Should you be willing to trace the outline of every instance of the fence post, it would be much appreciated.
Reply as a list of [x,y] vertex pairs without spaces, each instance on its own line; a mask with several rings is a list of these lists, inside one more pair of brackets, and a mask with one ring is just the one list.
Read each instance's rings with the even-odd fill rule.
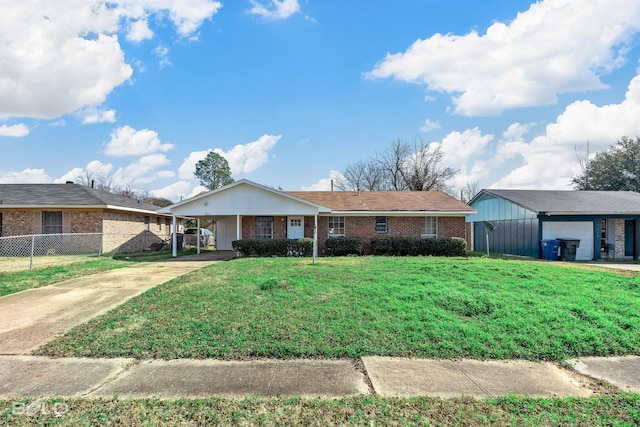
[[29,270],[32,270],[33,262],[34,251],[35,243],[35,235],[32,235],[31,249],[30,254],[30,263]]

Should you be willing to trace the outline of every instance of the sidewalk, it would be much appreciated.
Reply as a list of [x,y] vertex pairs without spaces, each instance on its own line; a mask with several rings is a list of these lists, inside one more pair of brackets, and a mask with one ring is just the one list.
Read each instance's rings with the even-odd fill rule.
[[602,380],[626,391],[640,392],[640,356],[609,358],[584,358],[568,361],[573,370],[553,363],[518,361],[429,360],[386,357],[368,357],[336,360],[314,359],[234,361],[181,359],[177,360],[146,360],[124,359],[52,358],[29,356],[32,351],[72,327],[88,320],[159,284],[231,256],[219,253],[214,255],[206,254],[159,262],[136,264],[131,267],[77,279],[0,298],[0,399],[28,397],[128,397],[189,398],[215,396],[234,397],[259,396],[292,396],[334,398],[357,395],[458,397],[465,396],[481,398],[514,394],[538,397],[593,396],[602,390]]
[[[63,358],[59,359],[29,356],[0,356],[0,399],[57,397],[111,397],[115,395],[124,398],[204,398],[212,396],[239,398],[250,396],[288,396],[334,398],[349,396],[376,394],[385,397],[427,396],[449,398],[464,396],[483,398],[515,394],[536,397],[557,397],[574,396],[587,398],[600,392],[601,382],[554,364],[523,361],[425,360],[379,357],[365,357],[360,360],[276,360],[232,361],[183,359],[166,361],[159,360]],[[579,369],[589,375],[612,383],[626,391],[640,392],[640,356],[629,356],[622,358],[590,358],[575,362]]]

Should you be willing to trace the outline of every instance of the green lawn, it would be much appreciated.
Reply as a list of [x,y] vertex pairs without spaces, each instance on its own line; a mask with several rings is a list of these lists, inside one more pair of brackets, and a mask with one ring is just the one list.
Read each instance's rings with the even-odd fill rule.
[[322,399],[273,398],[225,399],[216,398],[192,400],[122,399],[58,399],[45,401],[47,410],[52,411],[55,403],[64,404],[64,413],[57,417],[50,413],[27,416],[23,413],[11,414],[14,402],[0,401],[0,425],[23,426],[33,425],[74,426],[84,425],[117,426],[199,425],[304,426],[348,425],[355,426],[485,426],[489,425],[546,426],[635,426],[640,424],[640,394],[620,393],[588,399],[567,398],[559,399],[544,399],[521,397],[511,397],[477,400],[470,399],[400,398],[392,399],[368,396],[330,400]]
[[483,258],[422,258],[346,257],[319,259],[315,265],[308,259],[279,258],[259,259],[240,259],[214,265],[157,287],[41,348],[37,354],[56,356],[167,358],[219,358],[238,359],[260,357],[294,358],[299,357],[357,357],[369,355],[444,358],[559,360],[577,356],[640,354],[640,276],[626,275],[612,271],[589,270],[559,263],[496,260]]

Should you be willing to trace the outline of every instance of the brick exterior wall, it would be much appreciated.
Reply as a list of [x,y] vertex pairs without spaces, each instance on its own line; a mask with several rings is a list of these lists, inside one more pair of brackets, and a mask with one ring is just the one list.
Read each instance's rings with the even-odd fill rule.
[[[117,211],[105,210],[103,213],[103,230],[104,234],[103,247],[104,252],[117,252],[124,253],[137,252],[148,249],[151,244],[163,241],[170,238],[171,230],[165,226],[165,217],[161,217],[154,215],[147,215],[143,213],[135,213],[123,211]],[[149,224],[147,231],[144,222],[144,216],[149,216]],[[160,218],[160,228],[158,231],[157,222],[158,217]]]
[[[148,249],[152,243],[170,238],[171,230],[165,224],[165,217],[160,217],[161,229],[157,230],[157,215],[150,215],[149,231],[144,231],[144,218],[145,214],[97,209],[67,209],[70,219],[71,233],[104,233],[103,242],[103,251],[106,253],[114,251],[123,252],[138,252],[142,249]],[[37,234],[33,223],[35,216],[41,213],[41,209],[2,209],[2,227],[3,237]]]
[[2,209],[3,231],[3,236],[17,236],[34,234],[34,214],[35,210],[17,209]]
[[[380,236],[397,237],[420,237],[422,229],[422,217],[387,217],[387,233],[376,233],[376,216],[357,217],[348,215],[345,219],[345,237],[360,237],[363,242],[363,250],[365,254],[371,253],[371,238]],[[455,237],[466,238],[465,217],[438,217],[438,237],[442,238]],[[318,255],[326,255],[326,248],[325,243],[328,238],[328,217],[323,216],[318,218]],[[242,238],[249,239],[256,237],[256,217],[252,216],[242,217]],[[274,221],[273,238],[286,238],[287,226],[286,217],[275,216]],[[314,230],[314,217],[304,217],[304,233],[305,237],[313,238]]]

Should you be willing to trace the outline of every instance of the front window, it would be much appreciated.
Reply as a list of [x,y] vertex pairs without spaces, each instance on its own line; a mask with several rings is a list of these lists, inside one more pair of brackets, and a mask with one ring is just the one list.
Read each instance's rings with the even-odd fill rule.
[[422,226],[421,237],[428,238],[433,238],[437,237],[437,217],[424,217],[423,219]]
[[165,231],[168,235],[171,228],[171,219],[167,218],[165,218]]
[[328,233],[329,237],[341,237],[345,235],[345,217],[341,216],[328,217]]
[[273,217],[256,217],[256,239],[273,239]]
[[388,230],[387,217],[376,217],[376,225],[375,230],[376,228],[376,233],[383,234],[383,233],[387,233]]
[[150,221],[150,217],[145,215],[144,218],[144,230],[149,231]]
[[156,217],[156,227],[159,232],[161,229],[161,219],[160,217]]
[[62,234],[62,211],[44,211],[42,219],[43,223],[42,226],[43,234]]

